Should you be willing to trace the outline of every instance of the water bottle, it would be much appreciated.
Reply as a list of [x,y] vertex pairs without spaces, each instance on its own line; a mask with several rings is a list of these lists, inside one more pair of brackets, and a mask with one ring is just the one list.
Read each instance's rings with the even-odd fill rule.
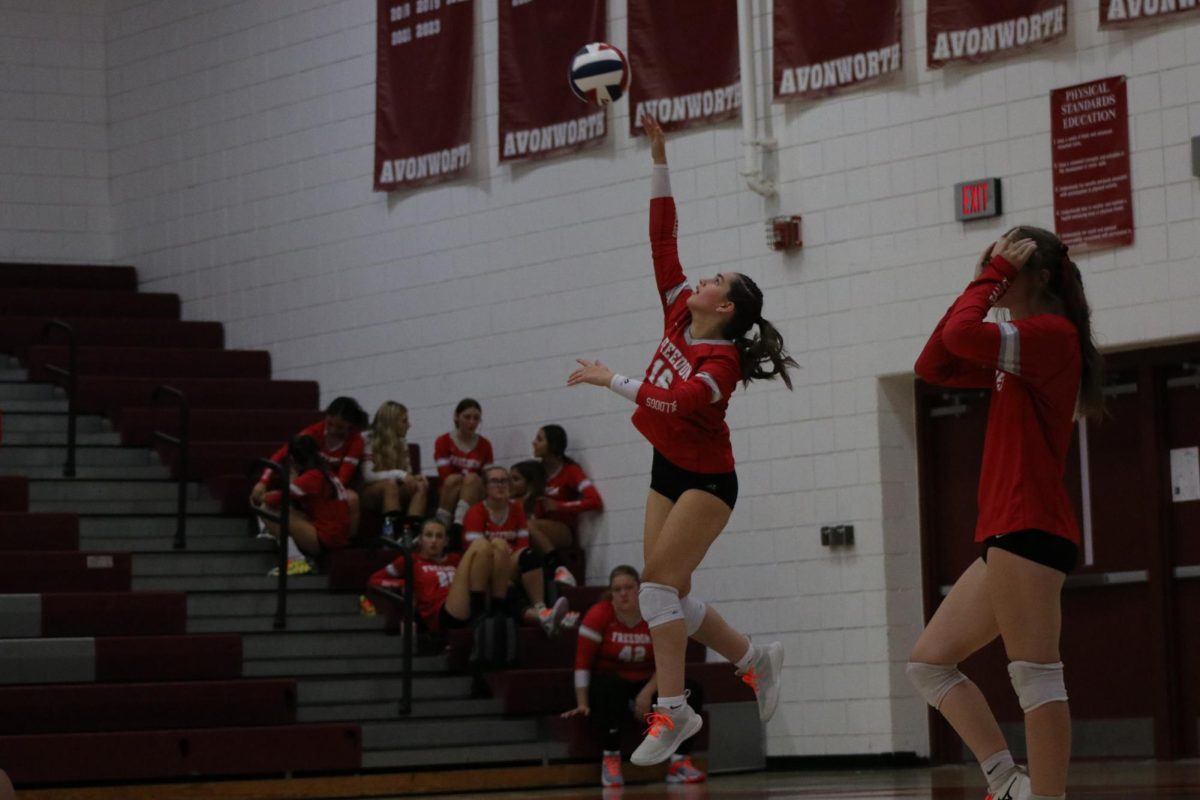
[[394,517],[391,514],[384,517],[382,532],[383,537],[395,541]]

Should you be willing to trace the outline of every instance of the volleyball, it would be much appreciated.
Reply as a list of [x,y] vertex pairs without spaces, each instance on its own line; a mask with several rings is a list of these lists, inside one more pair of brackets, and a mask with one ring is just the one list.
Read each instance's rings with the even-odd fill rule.
[[624,95],[630,84],[630,69],[625,55],[618,48],[606,43],[598,42],[585,45],[573,57],[570,70],[569,81],[572,90],[581,100],[603,106],[607,106]]

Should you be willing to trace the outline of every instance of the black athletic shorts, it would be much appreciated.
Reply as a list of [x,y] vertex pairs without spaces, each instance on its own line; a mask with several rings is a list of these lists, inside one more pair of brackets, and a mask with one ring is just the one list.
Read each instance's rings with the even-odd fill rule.
[[1010,533],[996,535],[983,540],[981,558],[987,563],[988,550],[994,547],[1007,551],[1023,558],[1068,574],[1074,570],[1078,560],[1078,546],[1065,538],[1037,529],[1028,529]]
[[655,448],[653,458],[651,483],[650,488],[675,503],[685,491],[696,489],[712,494],[722,501],[732,510],[735,506],[738,494],[738,479],[735,471],[720,473],[698,473],[683,469],[671,463]]

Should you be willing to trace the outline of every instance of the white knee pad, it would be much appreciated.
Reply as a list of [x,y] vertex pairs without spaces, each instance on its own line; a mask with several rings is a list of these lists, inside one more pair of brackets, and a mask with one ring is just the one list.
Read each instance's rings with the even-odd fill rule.
[[969,679],[954,665],[938,665],[915,662],[909,662],[906,667],[906,672],[911,683],[930,706],[935,709],[939,708],[947,693],[955,686]]
[[707,607],[704,602],[689,594],[680,600],[683,616],[686,626],[687,633],[689,637],[695,634],[703,622]]
[[1063,662],[1044,664],[1024,661],[1012,661],[1008,666],[1010,678],[1023,711],[1027,713],[1043,705],[1053,702],[1066,702],[1068,698],[1064,682]]
[[676,620],[685,619],[677,589],[667,585],[649,582],[644,582],[640,584],[639,595],[639,603],[641,614],[651,629]]

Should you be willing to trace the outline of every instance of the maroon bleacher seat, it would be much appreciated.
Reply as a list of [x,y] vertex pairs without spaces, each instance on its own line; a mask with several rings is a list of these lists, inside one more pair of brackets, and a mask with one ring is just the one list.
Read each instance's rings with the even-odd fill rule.
[[241,677],[242,661],[241,637],[236,634],[190,634],[166,636],[133,636],[97,637],[95,641],[95,682],[179,681],[184,680],[225,680]]
[[0,552],[11,551],[77,551],[79,544],[79,516],[72,513],[46,513],[0,512]]
[[[270,457],[278,446],[279,442],[249,440],[245,441],[203,441],[190,443],[188,459],[188,479],[199,481],[214,476],[228,474],[248,475],[256,459]],[[172,477],[178,477],[176,467],[180,451],[176,447],[160,442],[155,447],[163,461],[172,471]]]
[[[192,442],[213,441],[272,441],[281,444],[299,431],[321,419],[323,413],[315,407],[308,409],[241,409],[200,408],[191,413],[189,423],[189,435]],[[123,407],[114,420],[114,426],[120,431],[123,444],[129,446],[150,446],[154,443],[153,433],[157,430],[175,436],[179,431],[179,414],[177,409],[169,406],[153,407]],[[259,455],[266,458],[272,454],[273,449]]]
[[27,289],[7,289],[0,293],[0,314],[19,316],[47,316],[112,317],[178,319],[180,315],[180,300],[177,294],[158,294],[100,290],[94,289],[31,288]]
[[[78,349],[78,375],[88,375],[168,378],[269,379],[271,375],[271,359],[267,351],[208,349],[181,349],[152,347],[95,347],[83,346]],[[36,345],[28,349],[27,361],[31,380],[38,382],[56,382],[60,379],[46,367],[53,365],[66,369],[68,362],[68,347],[55,345]]]
[[[315,381],[287,381],[240,379],[173,378],[168,383],[186,393],[192,408],[277,408],[310,409],[318,405],[319,391]],[[154,387],[165,382],[158,378],[144,378],[81,376],[78,382],[80,413],[117,417],[122,408],[132,406],[143,407],[151,405]]]
[[181,592],[131,592],[89,593],[78,592],[74,593],[45,593],[41,595],[42,637],[180,635],[186,633],[187,621],[187,596]]
[[83,592],[117,592],[129,590],[131,578],[131,558],[129,553],[52,552],[10,552],[0,559],[0,593]]
[[95,289],[111,291],[136,292],[138,286],[136,270],[131,266],[67,265],[6,262],[0,264],[0,289],[34,289],[55,288],[68,285],[76,289]]
[[168,319],[136,319],[77,317],[58,315],[41,316],[0,317],[0,351],[13,354],[24,363],[27,359],[29,347],[45,343],[62,343],[66,337],[60,333],[52,333],[49,339],[43,339],[43,330],[48,319],[52,316],[69,324],[75,329],[81,345],[114,347],[118,346],[137,347],[150,343],[158,347],[205,349],[216,349],[224,346],[224,331],[222,323],[172,320]]
[[28,508],[28,479],[20,476],[6,476],[0,475],[0,512],[26,512]]

